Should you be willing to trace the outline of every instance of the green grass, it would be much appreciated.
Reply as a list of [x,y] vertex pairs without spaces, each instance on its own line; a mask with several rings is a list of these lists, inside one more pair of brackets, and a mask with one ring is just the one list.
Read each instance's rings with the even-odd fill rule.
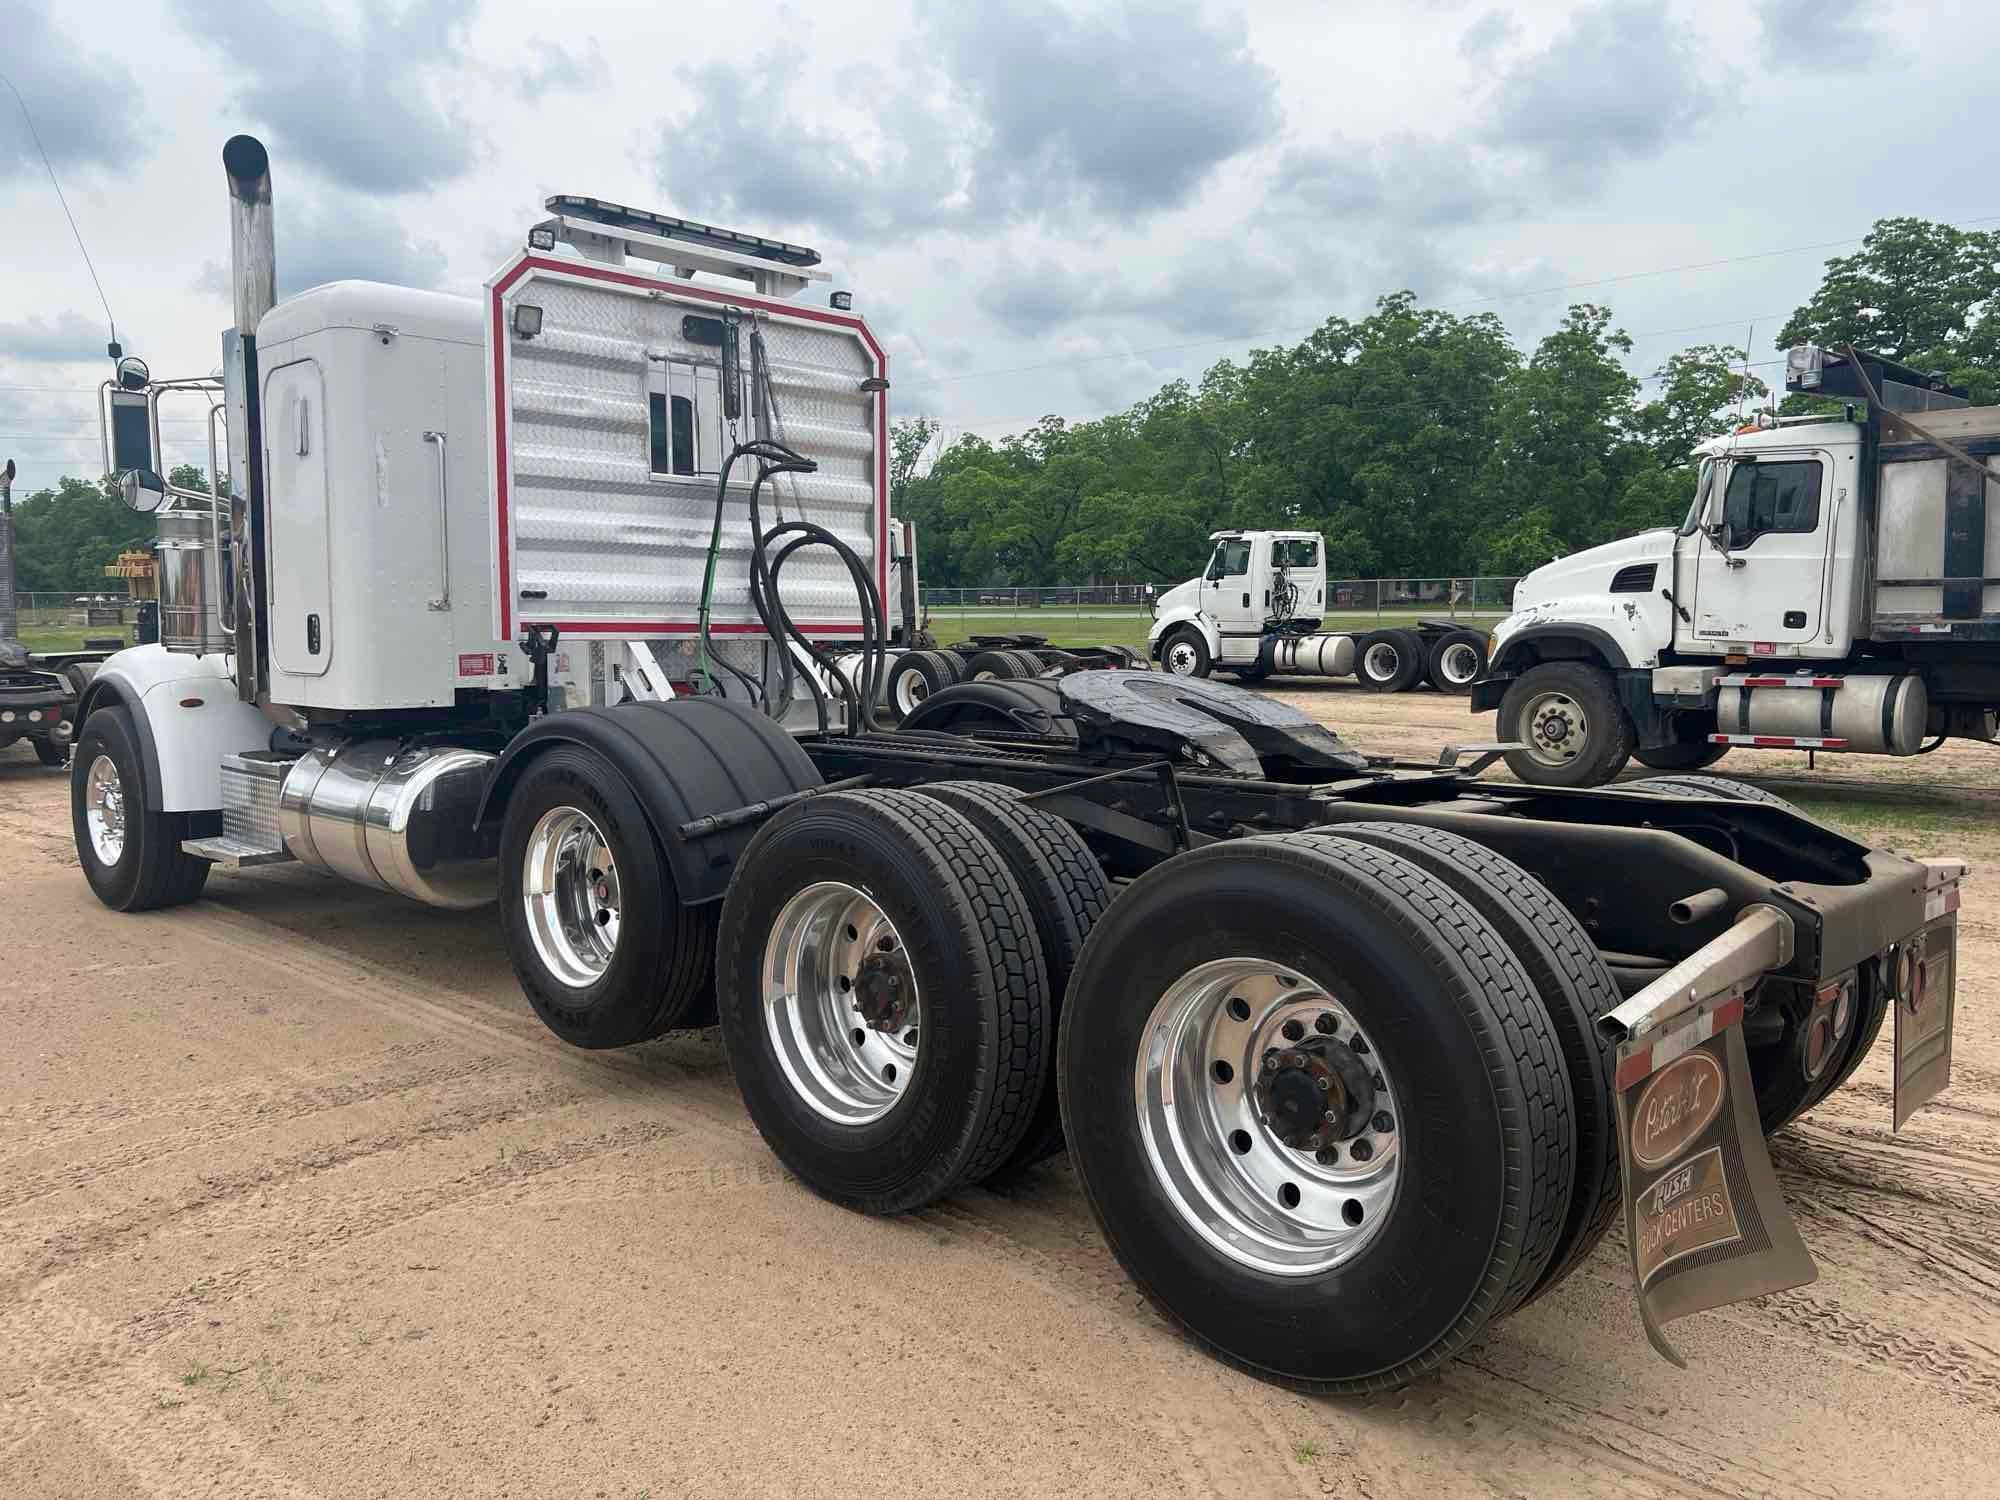
[[[1112,612],[1109,607],[1087,607],[1081,615],[1075,608],[1053,607],[1042,609],[963,611],[952,607],[932,610],[929,628],[944,645],[977,634],[1031,633],[1045,635],[1052,645],[1125,645],[1144,648],[1152,618],[1143,610]],[[1407,625],[1423,618],[1449,618],[1441,608],[1435,611],[1385,612],[1378,617],[1374,612],[1338,612],[1323,617],[1322,629],[1329,632],[1361,632],[1394,625]],[[1484,630],[1500,618],[1499,614],[1461,615],[1457,618],[1469,629]]]
[[119,627],[106,626],[92,628],[24,629],[19,637],[30,651],[50,653],[81,651],[86,637],[108,639],[116,635],[130,642],[130,632]]
[[1785,794],[1788,800],[1815,819],[1865,843],[1878,844],[1886,837],[1916,833],[1981,834],[1991,829],[1994,821],[1990,807],[1976,802],[1941,806],[1913,799],[1908,802],[1881,802],[1831,797]]

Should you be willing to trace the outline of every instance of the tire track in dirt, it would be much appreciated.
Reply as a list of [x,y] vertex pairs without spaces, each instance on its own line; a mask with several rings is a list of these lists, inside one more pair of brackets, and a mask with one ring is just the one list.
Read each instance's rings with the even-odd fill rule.
[[85,1188],[102,1190],[111,1175],[158,1163],[165,1158],[220,1145],[247,1134],[291,1124],[320,1115],[426,1092],[435,1093],[454,1085],[481,1080],[506,1066],[499,1059],[474,1057],[456,1061],[439,1060],[401,1070],[391,1069],[371,1079],[357,1078],[285,1091],[250,1087],[246,1094],[225,1101],[214,1111],[197,1107],[182,1114],[191,1124],[99,1155],[72,1160],[49,1172],[24,1174],[0,1184],[0,1210],[17,1207],[54,1193]]
[[69,1220],[31,1247],[17,1247],[12,1267],[0,1274],[0,1298],[24,1295],[41,1283],[104,1259],[129,1243],[222,1207],[241,1204],[247,1197],[371,1158],[474,1133],[495,1124],[516,1121],[573,1105],[585,1096],[573,1088],[553,1084],[464,1104],[421,1123],[382,1130],[203,1177],[192,1196],[164,1203],[155,1195],[137,1196],[108,1214]]
[[[1152,1424],[1187,1470],[1202,1477],[1199,1494],[1270,1493],[1275,1488],[1302,1494],[1318,1493],[1318,1482],[1288,1456],[1296,1437],[1271,1424],[1266,1403],[1245,1400],[1240,1389],[1249,1378],[1209,1361],[1155,1311],[1110,1255],[1087,1222],[1063,1226],[1050,1214],[1031,1224],[1006,1211],[1019,1204],[975,1190],[946,1198],[911,1216],[944,1242],[968,1243],[1003,1257],[1036,1286],[1072,1297],[1118,1349],[1119,1363],[1149,1363],[1156,1393],[1164,1383],[1179,1400],[1159,1402]],[[1244,1450],[1267,1456],[1252,1474],[1245,1474]],[[1226,1407],[1234,1421],[1217,1421],[1217,1405]],[[1168,1351],[1168,1364],[1146,1357]],[[1129,1407],[1114,1407],[1111,1415],[1129,1415]]]
[[421,1186],[385,1188],[354,1196],[283,1220],[270,1243],[240,1262],[204,1276],[151,1309],[114,1327],[83,1313],[63,1299],[52,1276],[8,1298],[0,1310],[0,1343],[30,1362],[39,1381],[59,1397],[81,1394],[107,1372],[129,1363],[222,1305],[239,1300],[296,1273],[302,1263],[403,1227],[416,1220],[472,1205],[518,1205],[547,1191],[550,1176],[612,1154],[652,1145],[674,1133],[661,1122],[638,1122],[588,1136],[520,1150],[509,1157]]

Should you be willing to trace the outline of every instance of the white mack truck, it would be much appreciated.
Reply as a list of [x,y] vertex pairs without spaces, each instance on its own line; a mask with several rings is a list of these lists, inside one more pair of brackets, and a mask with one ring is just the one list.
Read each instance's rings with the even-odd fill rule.
[[1324,539],[1319,532],[1294,530],[1228,530],[1210,534],[1215,549],[1203,574],[1167,590],[1155,600],[1147,644],[1150,657],[1174,675],[1204,677],[1219,669],[1250,683],[1272,675],[1355,677],[1376,691],[1400,692],[1426,682],[1443,692],[1466,693],[1485,668],[1485,637],[1448,619],[1361,633],[1320,633],[1321,615],[1332,606],[1327,594]]
[[1519,743],[1506,762],[1520,779],[1542,786],[1593,786],[1611,780],[1632,757],[1657,770],[1696,771],[1739,747],[1913,756],[1955,737],[1990,742],[2000,733],[2000,527],[1989,520],[1990,473],[2000,452],[2000,407],[1973,407],[1936,377],[1867,353],[1798,346],[1787,353],[1787,390],[1850,401],[1845,416],[1767,418],[1701,447],[1697,492],[1682,524],[1589,549],[1542,567],[1517,585],[1513,613],[1492,632],[1489,675],[1473,689],[1474,711],[1499,710],[1499,738]]
[[162,510],[162,642],[114,654],[84,689],[72,766],[72,823],[82,875],[107,907],[133,912],[196,901],[213,873],[289,862],[438,907],[487,906],[528,1001],[558,1039],[601,1049],[717,1022],[748,1113],[775,1154],[812,1190],[861,1212],[901,1213],[1068,1149],[1109,1245],[1148,1297],[1222,1359],[1306,1390],[1369,1391],[1413,1380],[1578,1268],[1622,1211],[1649,1320],[1792,1284],[1811,1274],[1770,1178],[1762,1137],[1840,1085],[1895,1016],[1898,1120],[1947,1081],[1959,862],[1911,860],[1860,845],[1732,783],[1677,781],[1585,792],[1480,783],[1472,764],[1390,765],[1255,692],[1152,671],[945,684],[890,729],[874,718],[888,661],[887,362],[877,341],[805,247],[582,198],[559,197],[476,298],[345,281],[277,300],[269,158],[256,140],[226,144],[235,306],[220,382],[149,382],[143,394],[210,400],[232,481],[223,500],[164,486],[153,423],[129,422],[117,456],[132,503]]

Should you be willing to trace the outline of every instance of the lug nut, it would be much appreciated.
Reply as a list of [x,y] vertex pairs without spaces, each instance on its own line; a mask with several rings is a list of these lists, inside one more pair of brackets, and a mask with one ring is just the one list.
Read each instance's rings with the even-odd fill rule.
[[1339,1161],[1338,1147],[1328,1146],[1319,1149],[1315,1154],[1316,1160],[1320,1165],[1327,1166],[1337,1165]]
[[1304,1029],[1301,1023],[1296,1019],[1286,1021],[1282,1028],[1282,1033],[1287,1040],[1296,1042],[1303,1037]]
[[1371,1081],[1374,1087],[1378,1089],[1382,1089],[1386,1087],[1386,1082],[1382,1074],[1379,1070],[1371,1073]]
[[1316,1079],[1316,1085],[1320,1091],[1325,1092],[1329,1090],[1329,1080],[1323,1076]]
[[1355,1160],[1364,1162],[1370,1159],[1373,1154],[1372,1146],[1365,1138],[1354,1141],[1350,1149]]
[[1324,1123],[1337,1126],[1341,1123],[1339,1115],[1335,1112],[1330,1110],[1323,1113],[1323,1119]]
[[1338,1024],[1334,1016],[1329,1012],[1321,1012],[1315,1020],[1315,1028],[1319,1033],[1331,1035],[1337,1031]]
[[1387,1133],[1393,1131],[1394,1125],[1392,1117],[1385,1111],[1374,1114],[1372,1122],[1375,1131]]
[[1265,1071],[1272,1071],[1277,1068],[1279,1060],[1278,1055],[1275,1050],[1267,1050],[1263,1057],[1263,1067]]
[[1353,1039],[1350,1045],[1352,1050],[1358,1054],[1367,1054],[1370,1050],[1365,1038],[1357,1034]]

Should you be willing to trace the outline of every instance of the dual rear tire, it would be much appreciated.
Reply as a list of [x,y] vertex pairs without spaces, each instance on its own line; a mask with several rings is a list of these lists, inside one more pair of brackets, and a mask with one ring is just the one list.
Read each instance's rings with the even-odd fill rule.
[[772,817],[750,844],[722,911],[720,942],[722,1036],[747,1110],[772,1149],[803,1182],[833,1201],[876,1214],[916,1210],[955,1189],[1031,1163],[1059,1144],[1051,1075],[1059,985],[1104,901],[1102,877],[1069,826],[1018,805],[1006,788],[974,784],[909,791],[833,792]]

